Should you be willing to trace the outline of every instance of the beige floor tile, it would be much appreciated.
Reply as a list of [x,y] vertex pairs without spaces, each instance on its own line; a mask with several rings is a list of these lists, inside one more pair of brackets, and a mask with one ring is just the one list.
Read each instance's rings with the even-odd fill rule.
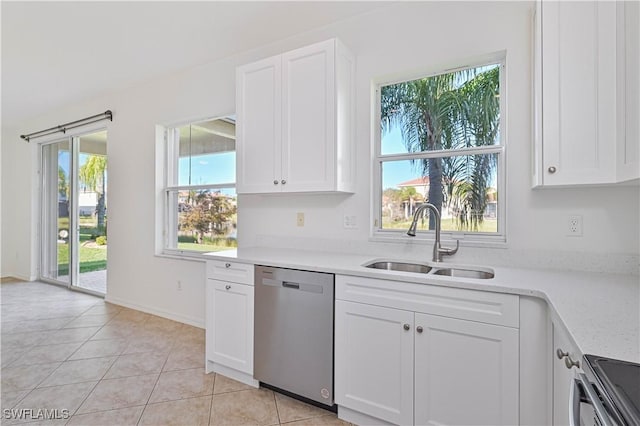
[[110,339],[106,340],[90,340],[84,343],[76,352],[72,354],[69,360],[85,359],[120,355],[128,343],[126,339]]
[[147,405],[140,421],[139,425],[155,425],[180,426],[187,425],[191,426],[208,425],[209,421],[211,402],[211,396],[202,397],[152,404]]
[[271,425],[279,423],[273,392],[265,389],[253,389],[243,391],[214,395],[212,404],[210,424],[215,425]]
[[151,315],[144,324],[144,329],[157,329],[165,331],[176,331],[182,328],[183,324],[175,321],[153,315]]
[[286,423],[282,423],[283,425],[285,424],[288,426],[348,426],[352,424],[339,419],[335,414],[328,415],[302,420]]
[[37,331],[51,330],[60,328],[73,319],[73,317],[65,317],[61,318],[40,320],[23,321],[3,322],[0,326],[2,333],[11,333]]
[[69,361],[65,362],[39,385],[38,387],[58,386],[59,385],[101,380],[110,367],[116,359],[116,357],[107,357],[103,358],[97,358]]
[[136,426],[144,409],[144,406],[139,406],[127,408],[104,411],[86,414],[74,415],[67,424],[70,426],[125,426]]
[[129,354],[119,356],[115,362],[107,373],[104,378],[108,379],[142,375],[160,372],[168,356],[168,353],[142,353],[140,354]]
[[99,302],[90,308],[83,312],[82,316],[99,315],[105,315],[114,316],[119,313],[123,308],[119,306],[105,302]]
[[128,323],[118,324],[111,324],[111,321],[101,328],[97,333],[92,336],[90,340],[120,339],[128,339],[133,337],[139,330],[139,326],[135,324]]
[[152,375],[139,376],[108,380],[101,380],[78,410],[77,414],[81,414],[136,406],[146,404],[157,380],[159,374],[150,374]]
[[205,364],[205,346],[201,344],[194,344],[180,345],[176,342],[163,369],[165,371],[185,369],[200,367]]
[[62,364],[57,362],[55,363],[43,364],[39,364],[37,368],[30,366],[7,367],[1,370],[1,386],[2,392],[33,389],[56,369]]
[[66,323],[63,328],[75,328],[84,327],[103,326],[112,318],[108,315],[87,315],[85,316],[80,316]]
[[283,423],[313,418],[327,415],[328,411],[305,403],[281,394],[274,392],[280,422]]
[[58,410],[61,415],[64,409],[68,411],[68,417],[72,415],[95,386],[97,382],[95,381],[36,389],[27,395],[21,402],[16,405],[15,409],[30,409],[37,410],[39,409]]
[[5,409],[9,409],[16,405],[22,399],[31,391],[27,390],[11,392],[3,390],[1,394],[1,399],[0,408]]
[[174,344],[173,339],[162,336],[157,337],[147,337],[131,339],[122,354],[153,352],[169,352]]
[[214,394],[219,394],[238,391],[255,389],[252,387],[247,385],[229,378],[220,374],[215,374]]
[[181,328],[177,330],[176,335],[176,341],[182,343],[196,343],[205,344],[205,330],[203,329],[184,324]]
[[127,308],[122,308],[122,310],[114,317],[112,321],[127,321],[133,323],[142,323],[151,317],[151,315],[143,312]]
[[209,395],[213,394],[214,374],[205,374],[204,368],[195,368],[197,369],[182,370],[167,372],[161,374],[149,401],[151,403],[168,401]]
[[96,332],[100,331],[100,327],[84,327],[80,328],[75,328],[55,330],[46,332],[47,336],[38,344],[53,343],[84,342],[93,336]]
[[58,344],[38,346],[34,346],[23,353],[21,357],[11,364],[11,366],[26,365],[30,365],[64,361],[80,347],[81,343],[64,343],[62,344]]
[[[12,346],[14,345],[23,347],[28,346],[47,343],[48,342],[42,342],[43,339],[48,336],[49,331],[34,331],[30,332],[11,334],[6,334],[1,337],[3,346],[5,345]],[[49,343],[63,343],[65,342],[51,342]]]
[[7,367],[21,357],[26,351],[30,349],[30,347],[12,346],[7,346],[3,345],[0,355],[0,367],[3,368]]

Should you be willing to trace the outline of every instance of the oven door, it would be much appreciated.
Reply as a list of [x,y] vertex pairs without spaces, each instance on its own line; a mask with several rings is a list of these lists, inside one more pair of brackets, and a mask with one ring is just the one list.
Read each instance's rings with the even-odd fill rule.
[[584,373],[578,373],[576,377],[571,383],[570,398],[569,422],[570,426],[623,426],[614,420],[611,416],[600,398],[598,389],[587,377]]

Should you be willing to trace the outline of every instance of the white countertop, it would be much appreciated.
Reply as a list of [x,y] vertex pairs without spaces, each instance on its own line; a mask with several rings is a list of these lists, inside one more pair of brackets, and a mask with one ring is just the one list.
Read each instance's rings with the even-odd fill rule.
[[[376,259],[370,256],[313,251],[263,248],[255,247],[206,254],[213,259],[226,260],[280,267],[402,281],[539,297],[547,301],[553,322],[564,326],[582,353],[596,355],[640,363],[640,285],[638,276],[539,270],[481,265],[485,270],[488,266],[496,272],[493,279],[473,279],[370,269],[361,265]],[[404,260],[391,255],[383,259]],[[444,266],[450,263],[442,263],[437,266]]]

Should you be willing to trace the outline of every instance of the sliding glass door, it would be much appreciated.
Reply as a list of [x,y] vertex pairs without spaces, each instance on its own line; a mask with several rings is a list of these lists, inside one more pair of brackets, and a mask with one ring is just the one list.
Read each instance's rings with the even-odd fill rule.
[[106,130],[78,136],[74,136],[58,142],[42,145],[42,228],[41,279],[94,293],[106,294],[106,271],[108,246],[107,229],[107,190],[108,186],[106,146]]

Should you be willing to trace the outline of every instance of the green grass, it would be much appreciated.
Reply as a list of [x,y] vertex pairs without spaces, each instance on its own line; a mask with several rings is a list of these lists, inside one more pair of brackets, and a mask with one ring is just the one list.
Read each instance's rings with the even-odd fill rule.
[[229,250],[234,248],[237,246],[233,245],[231,246],[224,243],[218,244],[207,244],[187,243],[183,243],[179,242],[176,247],[180,250],[187,250],[203,252],[213,252],[218,251]]
[[[442,219],[442,231],[464,231],[469,232],[492,233],[497,233],[497,221],[494,219],[486,219],[481,223],[479,225],[478,230],[472,230],[468,229],[460,230],[455,220],[455,219]],[[394,222],[390,222],[385,218],[383,218],[383,229],[408,229],[411,223],[411,219],[404,221]],[[418,230],[424,230],[428,225],[428,221],[425,220],[425,228],[418,227]]]
[[[80,268],[80,273],[97,271],[106,269],[107,261],[107,248],[92,248],[79,246]],[[68,275],[69,251],[69,244],[58,243],[58,271],[59,275]]]

